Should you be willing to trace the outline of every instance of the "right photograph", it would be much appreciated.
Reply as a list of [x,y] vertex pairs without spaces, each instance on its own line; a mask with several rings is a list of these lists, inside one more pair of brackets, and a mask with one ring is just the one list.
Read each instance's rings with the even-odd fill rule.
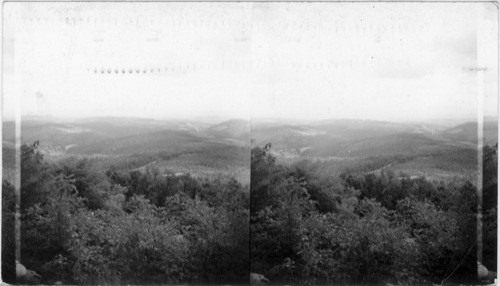
[[498,5],[487,3],[281,3],[252,4],[252,61],[253,65],[251,106],[250,279],[252,284],[310,285],[493,285],[497,277],[498,71]]

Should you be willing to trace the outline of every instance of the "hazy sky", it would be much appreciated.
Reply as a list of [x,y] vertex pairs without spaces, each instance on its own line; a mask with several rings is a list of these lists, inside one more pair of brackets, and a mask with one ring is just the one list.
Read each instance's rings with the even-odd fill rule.
[[490,3],[187,3],[8,3],[4,3],[4,82],[3,89],[4,117],[13,117],[17,97],[21,99],[22,113],[26,115],[48,115],[70,117],[105,116],[130,116],[164,118],[202,116],[295,118],[300,119],[357,118],[385,120],[475,117],[478,109],[478,92],[484,91],[484,115],[496,115],[498,107],[497,7]]

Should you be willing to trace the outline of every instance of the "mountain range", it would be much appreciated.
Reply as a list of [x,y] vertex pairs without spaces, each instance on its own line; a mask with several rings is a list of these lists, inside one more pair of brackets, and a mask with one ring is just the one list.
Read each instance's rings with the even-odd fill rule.
[[[161,171],[186,172],[201,176],[211,176],[219,174],[236,177],[244,182],[249,182],[250,138],[250,123],[243,120],[232,120],[214,123],[195,120],[161,120],[134,118],[98,117],[66,121],[42,120],[23,120],[21,126],[22,142],[30,144],[38,140],[40,144],[40,149],[47,159],[52,161],[65,160],[73,158],[86,158],[94,161],[96,168],[104,170],[111,167],[119,169],[138,169],[145,165],[158,167]],[[12,169],[14,165],[15,122],[3,122],[3,137],[4,167]]]
[[[189,120],[162,120],[114,117],[96,117],[66,121],[40,118],[24,118],[21,125],[22,142],[29,143],[39,140],[42,153],[50,160],[57,161],[72,158],[89,158],[95,161],[95,165],[103,170],[110,168],[134,169],[154,165],[161,170],[179,172],[190,172],[200,176],[213,176],[220,173],[237,177],[242,181],[249,182],[250,147],[272,143],[272,152],[281,162],[290,163],[304,160],[317,165],[326,173],[338,173],[346,170],[368,172],[386,167],[415,176],[422,175],[437,179],[451,179],[457,177],[473,179],[477,168],[477,122],[467,122],[452,126],[437,123],[421,122],[395,122],[368,120],[336,119],[311,122],[268,120],[258,120],[248,121],[236,119],[222,121],[197,119]],[[14,167],[15,125],[14,121],[5,121],[3,125],[3,157],[4,175]],[[498,140],[498,124],[496,120],[486,120],[483,125],[484,144],[495,144]]]
[[[370,172],[382,168],[387,168],[413,176],[424,176],[438,180],[452,180],[459,177],[474,180],[477,172],[478,136],[477,122],[467,122],[453,126],[424,122],[392,122],[384,121],[340,119],[296,124],[260,122],[252,125],[252,138],[255,145],[260,146],[268,143],[272,144],[272,151],[277,158],[283,162],[290,163],[301,161],[307,161],[320,167],[319,171],[328,175],[348,171]],[[498,123],[494,119],[483,122],[483,143],[492,145],[498,143]]]

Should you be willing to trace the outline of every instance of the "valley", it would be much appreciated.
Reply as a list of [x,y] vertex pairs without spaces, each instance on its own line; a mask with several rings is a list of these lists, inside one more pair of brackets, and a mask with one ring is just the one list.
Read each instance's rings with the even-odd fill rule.
[[[290,164],[302,161],[316,167],[321,174],[334,176],[346,171],[362,173],[368,173],[382,168],[411,176],[424,176],[431,180],[441,180],[448,181],[457,179],[475,181],[477,164],[477,125],[472,121],[451,126],[435,123],[399,123],[363,120],[332,120],[304,123],[297,122],[291,123],[254,120],[250,132],[250,122],[242,120],[228,120],[220,122],[142,119],[137,118],[97,117],[66,122],[43,120],[22,120],[22,140],[29,143],[39,139],[41,152],[45,155],[47,160],[54,162],[85,158],[93,162],[96,168],[104,172],[109,169],[145,171],[149,168],[157,168],[160,173],[179,172],[189,173],[197,177],[234,177],[244,183],[249,183],[249,170],[250,136],[253,140],[253,146],[261,146],[268,143],[272,144],[271,152],[281,162]],[[14,165],[14,122],[8,121],[3,124],[3,157],[4,175],[7,179],[12,178]],[[483,133],[485,144],[495,144],[497,140],[497,122],[485,120]]]
[[[477,175],[477,124],[473,122],[460,123],[452,126],[435,123],[422,122],[398,123],[379,121],[357,120],[330,120],[310,123],[281,124],[277,123],[271,124],[262,122],[252,125],[252,136],[255,146],[262,146],[270,142],[272,145],[271,152],[280,162],[291,164],[302,161],[317,168],[319,173],[326,175],[335,176],[343,172],[369,173],[382,168],[411,176],[424,176],[433,181],[467,180],[474,181]],[[495,121],[485,121],[483,131],[485,144],[493,145],[497,142],[498,134],[497,130],[498,126]]]
[[[150,168],[157,168],[160,173],[175,172],[191,173],[194,177],[222,177],[227,178],[234,177],[242,183],[249,183],[250,123],[243,120],[233,120],[218,122],[214,124],[203,121],[159,120],[134,118],[99,117],[71,121],[37,120],[22,120],[22,142],[27,143],[40,142],[40,149],[46,160],[54,162],[61,162],[84,158],[92,162],[95,168],[103,172],[109,169],[120,170],[139,170],[143,172]],[[3,123],[4,178],[12,179],[14,166],[15,126],[13,121]]]

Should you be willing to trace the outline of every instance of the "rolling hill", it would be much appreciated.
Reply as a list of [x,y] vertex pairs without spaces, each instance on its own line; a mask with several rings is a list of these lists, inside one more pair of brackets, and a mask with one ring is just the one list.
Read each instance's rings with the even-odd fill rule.
[[244,144],[248,144],[250,140],[250,122],[243,120],[239,120],[232,120],[221,122],[223,123],[216,124],[207,128],[207,132],[213,136],[217,138],[221,138],[229,140],[235,140],[239,141]]
[[[454,141],[467,142],[477,144],[478,138],[478,126],[476,122],[469,122],[444,130],[441,134],[442,136],[449,139]],[[498,142],[498,121],[485,121],[483,124],[483,136],[485,144],[494,144]]]
[[[334,174],[347,170],[367,172],[386,167],[413,175],[424,175],[438,179],[458,177],[473,177],[476,169],[477,151],[477,123],[467,122],[452,127],[426,122],[397,123],[384,121],[356,120],[329,120],[307,123],[257,120],[251,123],[243,120],[209,121],[154,120],[135,118],[97,117],[70,121],[63,121],[26,119],[22,123],[22,141],[28,143],[39,140],[42,152],[53,161],[64,160],[71,157],[92,159],[98,167],[104,170],[109,167],[131,169],[154,165],[162,170],[172,170],[210,176],[217,174],[233,175],[245,181],[249,174],[250,137],[255,147],[272,142],[272,152],[283,162],[290,163],[306,160],[322,166],[322,171]],[[13,169],[14,147],[14,122],[3,122],[4,170]],[[497,143],[498,125],[496,121],[484,121],[485,144]]]
[[[95,166],[103,171],[110,167],[122,169],[135,169],[145,165],[158,167],[163,171],[191,172],[194,176],[201,175],[232,175],[245,182],[249,182],[249,166],[250,150],[249,137],[249,123],[242,120],[230,120],[213,124],[201,121],[158,120],[134,118],[98,117],[70,121],[66,122],[28,120],[22,121],[22,142],[31,143],[36,140],[40,140],[40,149],[47,159],[53,161],[67,160],[73,158],[86,158],[92,160]],[[3,122],[3,147],[5,154],[10,154],[8,147],[14,144],[14,122]],[[4,166],[13,166],[12,156],[4,157]]]
[[[477,125],[473,122],[465,123],[449,128],[439,124],[415,122],[411,123],[396,123],[380,121],[358,120],[329,120],[302,124],[285,124],[279,125],[262,122],[253,126],[252,138],[257,146],[271,142],[273,152],[281,162],[292,163],[305,160],[317,165],[323,173],[333,175],[348,170],[358,172],[368,172],[381,168],[389,168],[397,172],[402,171],[410,175],[417,176],[424,175],[432,179],[441,180],[450,180],[457,177],[474,179],[477,167]],[[492,144],[497,143],[497,121],[486,121],[484,127],[485,143]]]

